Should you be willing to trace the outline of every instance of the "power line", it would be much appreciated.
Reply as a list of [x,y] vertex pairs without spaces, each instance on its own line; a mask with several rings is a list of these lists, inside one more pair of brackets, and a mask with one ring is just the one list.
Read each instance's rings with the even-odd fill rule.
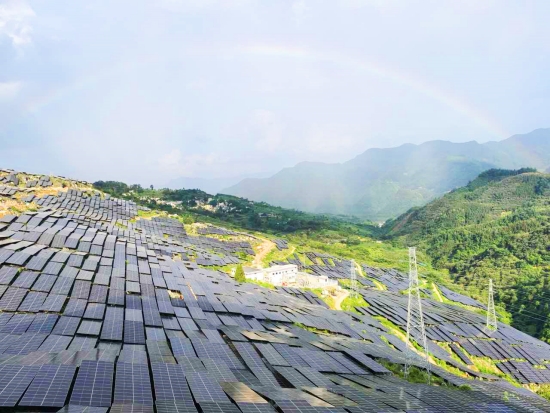
[[530,316],[525,314],[517,313],[512,313],[514,314],[529,318],[545,322],[549,320],[545,319],[544,319],[536,317]]

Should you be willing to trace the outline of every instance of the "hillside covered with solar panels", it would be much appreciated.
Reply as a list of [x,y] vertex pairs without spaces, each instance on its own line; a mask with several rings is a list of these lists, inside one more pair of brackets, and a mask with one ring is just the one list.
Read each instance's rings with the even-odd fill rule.
[[[424,383],[422,340],[414,329],[415,352],[408,351],[405,340],[408,278],[404,271],[357,260],[360,299],[348,311],[333,309],[329,299],[313,290],[293,287],[265,287],[249,282],[237,283],[227,268],[267,261],[271,265],[294,264],[307,274],[339,280],[345,287],[352,262],[347,258],[318,250],[298,251],[286,237],[275,238],[208,223],[185,224],[180,216],[156,212],[133,201],[116,198],[93,188],[90,184],[61,177],[48,177],[7,170],[0,170],[0,403],[1,411],[124,412],[550,412],[550,404],[542,395],[550,384],[550,346],[499,321],[497,332],[486,329],[485,304],[442,285],[422,284],[422,301],[431,373],[431,384]],[[402,368],[408,361],[413,373],[405,380]]]

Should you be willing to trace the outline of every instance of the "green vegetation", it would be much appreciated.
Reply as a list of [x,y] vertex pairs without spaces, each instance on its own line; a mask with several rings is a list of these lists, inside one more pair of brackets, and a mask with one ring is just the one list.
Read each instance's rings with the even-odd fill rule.
[[497,305],[511,313],[513,326],[531,335],[550,341],[550,251],[548,247],[550,230],[550,175],[537,173],[530,169],[514,171],[491,170],[482,174],[467,186],[456,190],[422,208],[412,210],[384,226],[385,237],[403,245],[416,245],[427,253],[436,269],[448,272],[454,283],[464,286],[468,293],[482,302],[486,301],[488,280],[492,279],[496,286],[495,298]]
[[189,217],[200,217],[201,222],[209,222],[207,218],[213,218],[227,227],[232,226],[239,229],[255,230],[273,233],[290,233],[298,231],[312,231],[324,229],[340,230],[345,234],[346,226],[353,225],[355,232],[365,235],[372,235],[377,231],[377,227],[368,222],[363,222],[349,217],[345,218],[327,215],[313,214],[273,206],[263,202],[255,202],[242,198],[224,194],[211,195],[197,189],[183,189],[177,190],[144,188],[139,185],[128,185],[122,182],[110,181],[99,181],[94,183],[95,188],[117,197],[137,202],[143,206]]
[[367,307],[368,303],[364,300],[362,296],[358,295],[355,298],[350,295],[343,300],[340,306],[341,310],[354,312],[359,313],[356,309],[356,307]]
[[403,378],[412,383],[416,383],[427,384],[428,382],[433,385],[444,386],[457,387],[448,385],[446,381],[436,376],[432,375],[428,376],[427,372],[414,366],[411,366],[407,377],[405,377],[404,366],[399,364],[396,364],[384,359],[378,359],[377,361],[393,373],[399,377]]
[[264,288],[270,289],[274,290],[276,287],[272,284],[267,282],[255,280],[251,280],[247,279],[245,282],[253,284],[255,284]]
[[247,281],[245,275],[242,265],[238,265],[236,268],[235,274],[234,279],[235,277],[235,281],[242,283]]
[[336,304],[334,298],[329,294],[323,294],[323,289],[321,288],[314,288],[316,289],[310,288],[303,288],[303,290],[312,292],[315,294],[328,305],[329,309],[336,310]]

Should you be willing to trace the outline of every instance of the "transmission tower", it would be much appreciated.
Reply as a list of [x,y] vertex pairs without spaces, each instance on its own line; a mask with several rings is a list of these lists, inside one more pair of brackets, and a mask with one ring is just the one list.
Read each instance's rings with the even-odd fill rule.
[[422,362],[423,366],[426,370],[428,377],[428,384],[430,381],[430,366],[428,352],[427,341],[423,317],[420,293],[416,255],[416,248],[409,248],[409,278],[408,301],[406,340],[407,351],[406,352],[406,361],[404,373],[407,378],[411,367],[417,359],[417,355],[411,342],[411,335],[423,347]]
[[356,274],[355,261],[351,259],[350,278],[350,283],[351,297],[357,297],[358,295],[357,281]]
[[490,278],[489,283],[488,299],[487,314],[487,319],[486,326],[488,330],[493,331],[497,331],[498,326],[497,325],[497,321],[494,303],[493,284]]

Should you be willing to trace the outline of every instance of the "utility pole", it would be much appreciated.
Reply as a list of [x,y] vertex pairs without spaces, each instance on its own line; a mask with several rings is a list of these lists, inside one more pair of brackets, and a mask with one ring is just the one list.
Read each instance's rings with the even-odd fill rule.
[[358,295],[357,281],[356,274],[355,261],[351,259],[350,279],[350,288],[351,292],[350,296],[356,298]]
[[494,303],[494,296],[492,279],[490,279],[489,282],[488,300],[487,311],[487,317],[486,326],[489,331],[497,331],[498,327]]
[[430,382],[430,376],[431,376],[427,342],[423,317],[417,266],[416,253],[416,248],[409,248],[409,278],[408,301],[406,340],[407,351],[406,352],[406,361],[404,373],[407,378],[414,361],[417,357],[415,353],[413,345],[411,342],[411,335],[415,338],[417,342],[423,346],[423,363],[428,376],[428,385]]

